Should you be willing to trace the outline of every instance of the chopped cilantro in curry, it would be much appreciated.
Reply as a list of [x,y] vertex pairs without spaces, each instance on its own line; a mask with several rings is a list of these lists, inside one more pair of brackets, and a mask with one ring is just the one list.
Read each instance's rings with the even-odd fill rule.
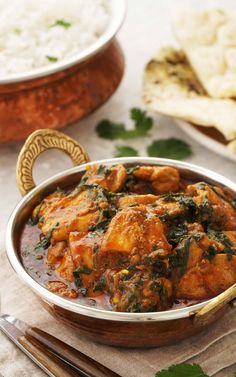
[[89,165],[77,185],[71,189],[57,190],[44,198],[33,211],[22,238],[21,257],[28,272],[51,291],[65,297],[87,301],[92,300],[98,305],[112,310],[128,312],[146,312],[170,309],[177,302],[182,302],[205,300],[220,293],[236,282],[236,210],[234,204],[235,199],[219,187],[213,187],[206,182],[183,182],[179,171],[171,166],[119,165]]

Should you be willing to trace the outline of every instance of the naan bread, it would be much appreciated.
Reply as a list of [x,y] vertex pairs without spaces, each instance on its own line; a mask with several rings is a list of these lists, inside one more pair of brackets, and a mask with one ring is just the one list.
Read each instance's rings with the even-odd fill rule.
[[183,52],[172,48],[164,48],[146,65],[144,76],[144,102],[149,110],[175,117],[203,126],[214,126],[224,135],[227,140],[232,140],[236,138],[236,101],[229,99],[214,99],[209,97],[203,89],[194,72],[189,65]]
[[174,31],[177,38],[192,67],[196,73],[203,86],[209,95],[214,98],[229,98],[236,97],[236,12],[227,12],[222,10],[213,9],[205,11],[196,11],[190,10],[178,12],[175,16],[173,22]]

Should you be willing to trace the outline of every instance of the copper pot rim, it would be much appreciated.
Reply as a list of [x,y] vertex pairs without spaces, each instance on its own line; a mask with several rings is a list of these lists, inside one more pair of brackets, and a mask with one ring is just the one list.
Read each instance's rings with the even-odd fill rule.
[[111,0],[110,9],[111,7],[111,12],[110,21],[108,26],[104,33],[99,37],[97,41],[87,48],[71,57],[64,59],[61,61],[41,67],[36,69],[33,69],[27,72],[19,73],[15,73],[3,76],[0,76],[0,85],[7,84],[11,84],[23,82],[49,76],[79,64],[85,62],[105,48],[112,40],[118,32],[122,25],[124,21],[126,15],[127,7],[127,0]]
[[198,174],[230,189],[236,193],[236,184],[230,180],[219,174],[205,168],[200,167],[196,165],[184,162],[168,159],[144,157],[131,157],[129,158],[118,158],[106,159],[89,162],[61,172],[44,181],[27,194],[18,204],[13,211],[8,222],[6,233],[6,246],[7,256],[12,267],[20,278],[37,294],[45,301],[49,303],[60,307],[75,313],[81,314],[89,317],[93,317],[101,319],[116,321],[132,322],[161,321],[175,320],[188,317],[196,313],[208,304],[211,304],[216,297],[197,304],[182,308],[158,312],[142,313],[134,313],[116,312],[90,307],[59,296],[49,291],[33,279],[26,271],[21,263],[18,253],[14,244],[14,229],[17,223],[18,216],[28,203],[39,191],[46,190],[48,186],[54,183],[59,179],[68,177],[76,173],[83,172],[87,166],[99,164],[104,164],[108,165],[120,163],[129,164],[137,164],[167,165],[186,170],[191,173]]

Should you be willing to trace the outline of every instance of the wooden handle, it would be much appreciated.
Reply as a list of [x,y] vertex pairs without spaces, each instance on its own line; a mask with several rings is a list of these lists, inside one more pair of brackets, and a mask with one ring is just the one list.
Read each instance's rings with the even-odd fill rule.
[[56,377],[78,377],[78,373],[74,371],[67,365],[62,361],[56,357],[42,346],[41,344],[27,336],[23,336],[18,339],[18,340],[23,346],[23,347],[31,353],[34,357],[36,359],[50,372]]
[[91,377],[120,377],[119,375],[112,371],[93,359],[70,346],[51,335],[37,328],[29,328],[25,331],[27,335],[41,343],[48,349],[54,353],[68,362],[75,366],[85,374]]
[[41,153],[49,149],[58,149],[63,151],[68,154],[72,161],[75,166],[85,163],[89,161],[89,157],[87,153],[81,145],[73,139],[66,135],[60,132],[55,130],[45,129],[41,129],[36,131],[29,136],[21,150],[17,161],[16,170],[16,178],[19,189],[23,197],[25,195],[35,187],[35,185],[32,174],[33,166],[36,159]]
[[235,301],[236,296],[236,283],[225,291],[211,300],[211,302],[198,311],[195,315],[194,313],[193,322],[195,327],[201,327],[206,325],[211,322],[211,320],[220,309],[227,304],[230,303],[234,306],[235,306],[236,299]]

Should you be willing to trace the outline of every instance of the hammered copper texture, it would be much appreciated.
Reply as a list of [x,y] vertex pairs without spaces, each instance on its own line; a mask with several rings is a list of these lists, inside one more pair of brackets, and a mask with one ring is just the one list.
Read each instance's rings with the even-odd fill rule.
[[123,75],[124,67],[124,60],[123,53],[118,43],[114,40],[105,49],[92,57],[89,61],[77,64],[73,67],[46,77],[27,81],[20,83],[0,85],[0,142],[7,142],[25,139],[28,136],[34,131],[40,128],[62,128],[86,116],[101,105],[113,94],[120,82]]
[[173,344],[197,334],[209,327],[213,323],[224,315],[226,311],[231,309],[229,307],[225,306],[217,311],[208,321],[204,326],[196,327],[194,325],[193,317],[188,317],[177,319],[162,321],[129,322],[106,320],[98,318],[94,318],[72,312],[47,302],[38,297],[45,309],[54,317],[61,322],[75,329],[80,334],[93,341],[114,346],[130,348],[147,348]]

